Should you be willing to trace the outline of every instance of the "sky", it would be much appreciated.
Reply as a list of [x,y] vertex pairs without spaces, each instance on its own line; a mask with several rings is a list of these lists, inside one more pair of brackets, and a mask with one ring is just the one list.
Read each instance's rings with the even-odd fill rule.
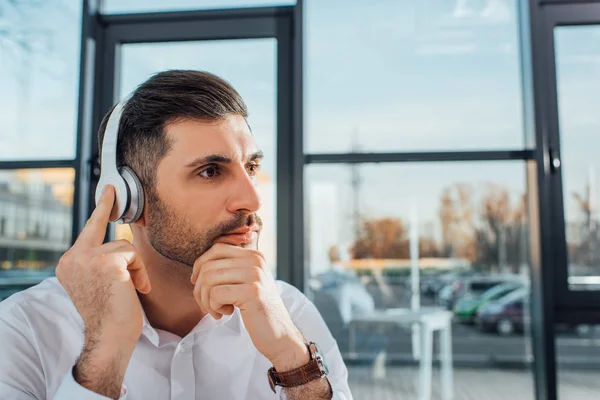
[[[356,0],[305,0],[305,153],[364,151],[421,151],[521,149],[532,147],[524,138],[519,48],[515,0],[375,0],[368,3]],[[79,1],[56,0],[52,5],[16,10],[4,6],[0,10],[0,28],[8,26],[14,34],[11,40],[0,37],[0,159],[68,159],[74,157],[79,73]],[[123,46],[121,92],[122,96],[153,73],[168,68],[191,68],[207,70],[221,75],[238,89],[248,104],[252,129],[266,154],[265,172],[275,181],[276,42],[272,39],[129,45]],[[598,93],[600,88],[600,39],[600,27],[557,27],[556,36],[559,110],[568,219],[574,220],[581,217],[572,199],[574,191],[583,191],[595,166],[597,133],[600,126]],[[366,165],[359,168],[362,179],[360,208],[369,215],[407,218],[407,199],[418,202],[420,221],[436,221],[441,191],[450,184],[466,181],[481,192],[489,181],[505,186],[515,200],[526,190],[524,162],[512,162],[381,165]],[[346,216],[351,215],[350,166],[310,166],[306,168],[307,197],[320,187],[323,193],[340,193],[344,197],[322,206],[322,212],[307,210],[308,215],[339,216],[333,223],[341,241],[347,231]],[[289,4],[293,1],[279,1],[105,0],[104,9],[107,13],[188,9],[199,3],[203,8]],[[33,52],[24,51],[15,38],[33,47]]]

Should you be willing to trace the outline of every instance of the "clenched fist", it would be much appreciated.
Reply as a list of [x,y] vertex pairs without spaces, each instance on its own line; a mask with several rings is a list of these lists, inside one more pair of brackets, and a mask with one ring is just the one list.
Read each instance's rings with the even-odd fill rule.
[[281,298],[273,277],[265,262],[263,254],[258,251],[222,243],[216,243],[195,262],[191,280],[194,285],[194,296],[202,311],[210,313],[217,320],[223,315],[233,314],[235,306],[239,308],[241,317],[252,341],[257,350],[270,360],[278,371],[286,371],[305,364],[310,360],[303,336],[295,325]]

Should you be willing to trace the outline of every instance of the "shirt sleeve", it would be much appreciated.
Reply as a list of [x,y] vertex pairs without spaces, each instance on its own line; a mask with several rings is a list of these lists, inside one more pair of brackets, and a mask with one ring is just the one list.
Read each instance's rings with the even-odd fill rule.
[[[68,400],[72,399],[85,400],[113,400],[108,397],[96,393],[80,385],[75,380],[73,374],[73,368],[71,368],[63,380],[53,399],[54,400]],[[123,384],[119,400],[127,400],[127,392],[125,387]]]
[[26,323],[15,315],[8,315],[0,318],[0,336],[2,349],[0,359],[0,399],[29,400],[44,399],[46,391],[45,381],[40,359],[35,347],[31,333]]
[[[340,400],[353,400],[348,381],[348,371],[336,342],[325,322],[315,305],[301,292],[296,288],[286,283],[285,286],[281,292],[283,300],[294,322],[307,341],[314,341],[319,348],[322,354],[329,371],[328,378],[333,391],[333,399]],[[285,395],[283,389],[280,393],[280,398],[285,400]]]
[[[2,355],[0,359],[0,399],[23,400],[40,400],[48,398],[47,387],[41,360],[37,350],[36,341],[25,319],[17,309],[10,314],[4,315],[0,320],[0,338],[2,342]],[[65,376],[55,395],[52,399],[57,400],[112,400],[106,397],[93,392],[81,386],[74,380],[71,368]],[[123,385],[120,400],[127,400],[126,390]]]

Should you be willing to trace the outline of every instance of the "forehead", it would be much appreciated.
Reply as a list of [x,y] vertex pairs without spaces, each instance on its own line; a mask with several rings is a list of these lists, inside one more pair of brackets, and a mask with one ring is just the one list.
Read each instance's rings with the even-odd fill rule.
[[235,161],[242,161],[258,150],[257,146],[245,118],[239,115],[230,115],[225,118],[215,121],[185,120],[167,124],[166,133],[171,143],[171,148],[167,157],[176,157],[178,161],[185,164],[199,157],[216,154],[225,156]]

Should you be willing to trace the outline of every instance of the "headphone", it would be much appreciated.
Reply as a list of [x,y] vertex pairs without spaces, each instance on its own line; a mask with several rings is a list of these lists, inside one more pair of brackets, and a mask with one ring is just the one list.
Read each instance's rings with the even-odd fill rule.
[[101,158],[101,172],[100,177],[95,194],[95,201],[97,206],[103,190],[106,185],[112,185],[115,189],[115,201],[111,214],[111,222],[117,222],[121,224],[127,224],[132,223],[138,220],[142,213],[144,205],[144,192],[139,179],[136,175],[133,170],[126,166],[117,167],[117,148],[118,134],[121,116],[129,97],[117,103],[111,114],[104,133]]

